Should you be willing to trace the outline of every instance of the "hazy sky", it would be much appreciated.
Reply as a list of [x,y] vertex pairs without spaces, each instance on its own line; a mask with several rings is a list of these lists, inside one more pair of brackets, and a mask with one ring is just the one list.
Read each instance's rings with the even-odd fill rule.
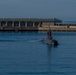
[[76,0],[0,0],[0,18],[58,18],[64,20],[75,20],[76,22]]

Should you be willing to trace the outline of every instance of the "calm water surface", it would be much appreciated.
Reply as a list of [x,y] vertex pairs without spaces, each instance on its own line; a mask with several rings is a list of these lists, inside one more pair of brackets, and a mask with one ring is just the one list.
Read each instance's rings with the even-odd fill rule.
[[13,32],[8,33],[4,32],[6,33],[0,33],[0,75],[76,75],[76,33],[74,32],[57,32],[52,33],[54,38],[57,40],[58,40],[59,44],[57,47],[51,47],[48,45],[41,42],[41,38],[47,37],[46,36],[46,32],[40,32],[42,33],[34,32],[17,33],[11,33]]

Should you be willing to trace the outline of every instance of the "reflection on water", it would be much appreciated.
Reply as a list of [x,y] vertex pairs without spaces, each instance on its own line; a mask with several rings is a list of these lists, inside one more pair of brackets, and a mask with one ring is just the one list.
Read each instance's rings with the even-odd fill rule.
[[48,44],[47,45],[47,50],[48,60],[47,65],[48,63],[48,72],[51,72],[51,64],[52,52],[52,46]]
[[59,45],[57,46],[53,46],[49,44],[46,44],[47,48],[47,60],[48,58],[47,62],[48,66],[48,71],[49,73],[54,72],[57,70],[54,71],[53,66],[52,68],[53,64],[53,59],[54,61],[53,57],[57,58],[56,57],[56,56],[54,52],[56,52],[54,50],[58,51],[55,49],[57,49]]

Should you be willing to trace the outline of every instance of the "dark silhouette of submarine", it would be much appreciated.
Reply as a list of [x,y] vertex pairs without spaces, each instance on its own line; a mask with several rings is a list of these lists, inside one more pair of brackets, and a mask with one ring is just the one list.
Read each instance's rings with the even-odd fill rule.
[[52,46],[58,46],[58,41],[54,39],[53,39],[51,31],[51,28],[47,33],[47,38],[43,38],[42,40],[43,42],[48,44]]

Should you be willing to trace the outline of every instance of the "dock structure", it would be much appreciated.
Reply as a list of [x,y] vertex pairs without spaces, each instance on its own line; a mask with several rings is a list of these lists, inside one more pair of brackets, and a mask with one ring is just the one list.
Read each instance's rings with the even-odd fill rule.
[[0,18],[0,31],[44,31],[49,30],[49,28],[53,31],[76,31],[76,24],[72,24],[70,25],[69,23],[69,25],[62,22],[63,21],[55,18]]

